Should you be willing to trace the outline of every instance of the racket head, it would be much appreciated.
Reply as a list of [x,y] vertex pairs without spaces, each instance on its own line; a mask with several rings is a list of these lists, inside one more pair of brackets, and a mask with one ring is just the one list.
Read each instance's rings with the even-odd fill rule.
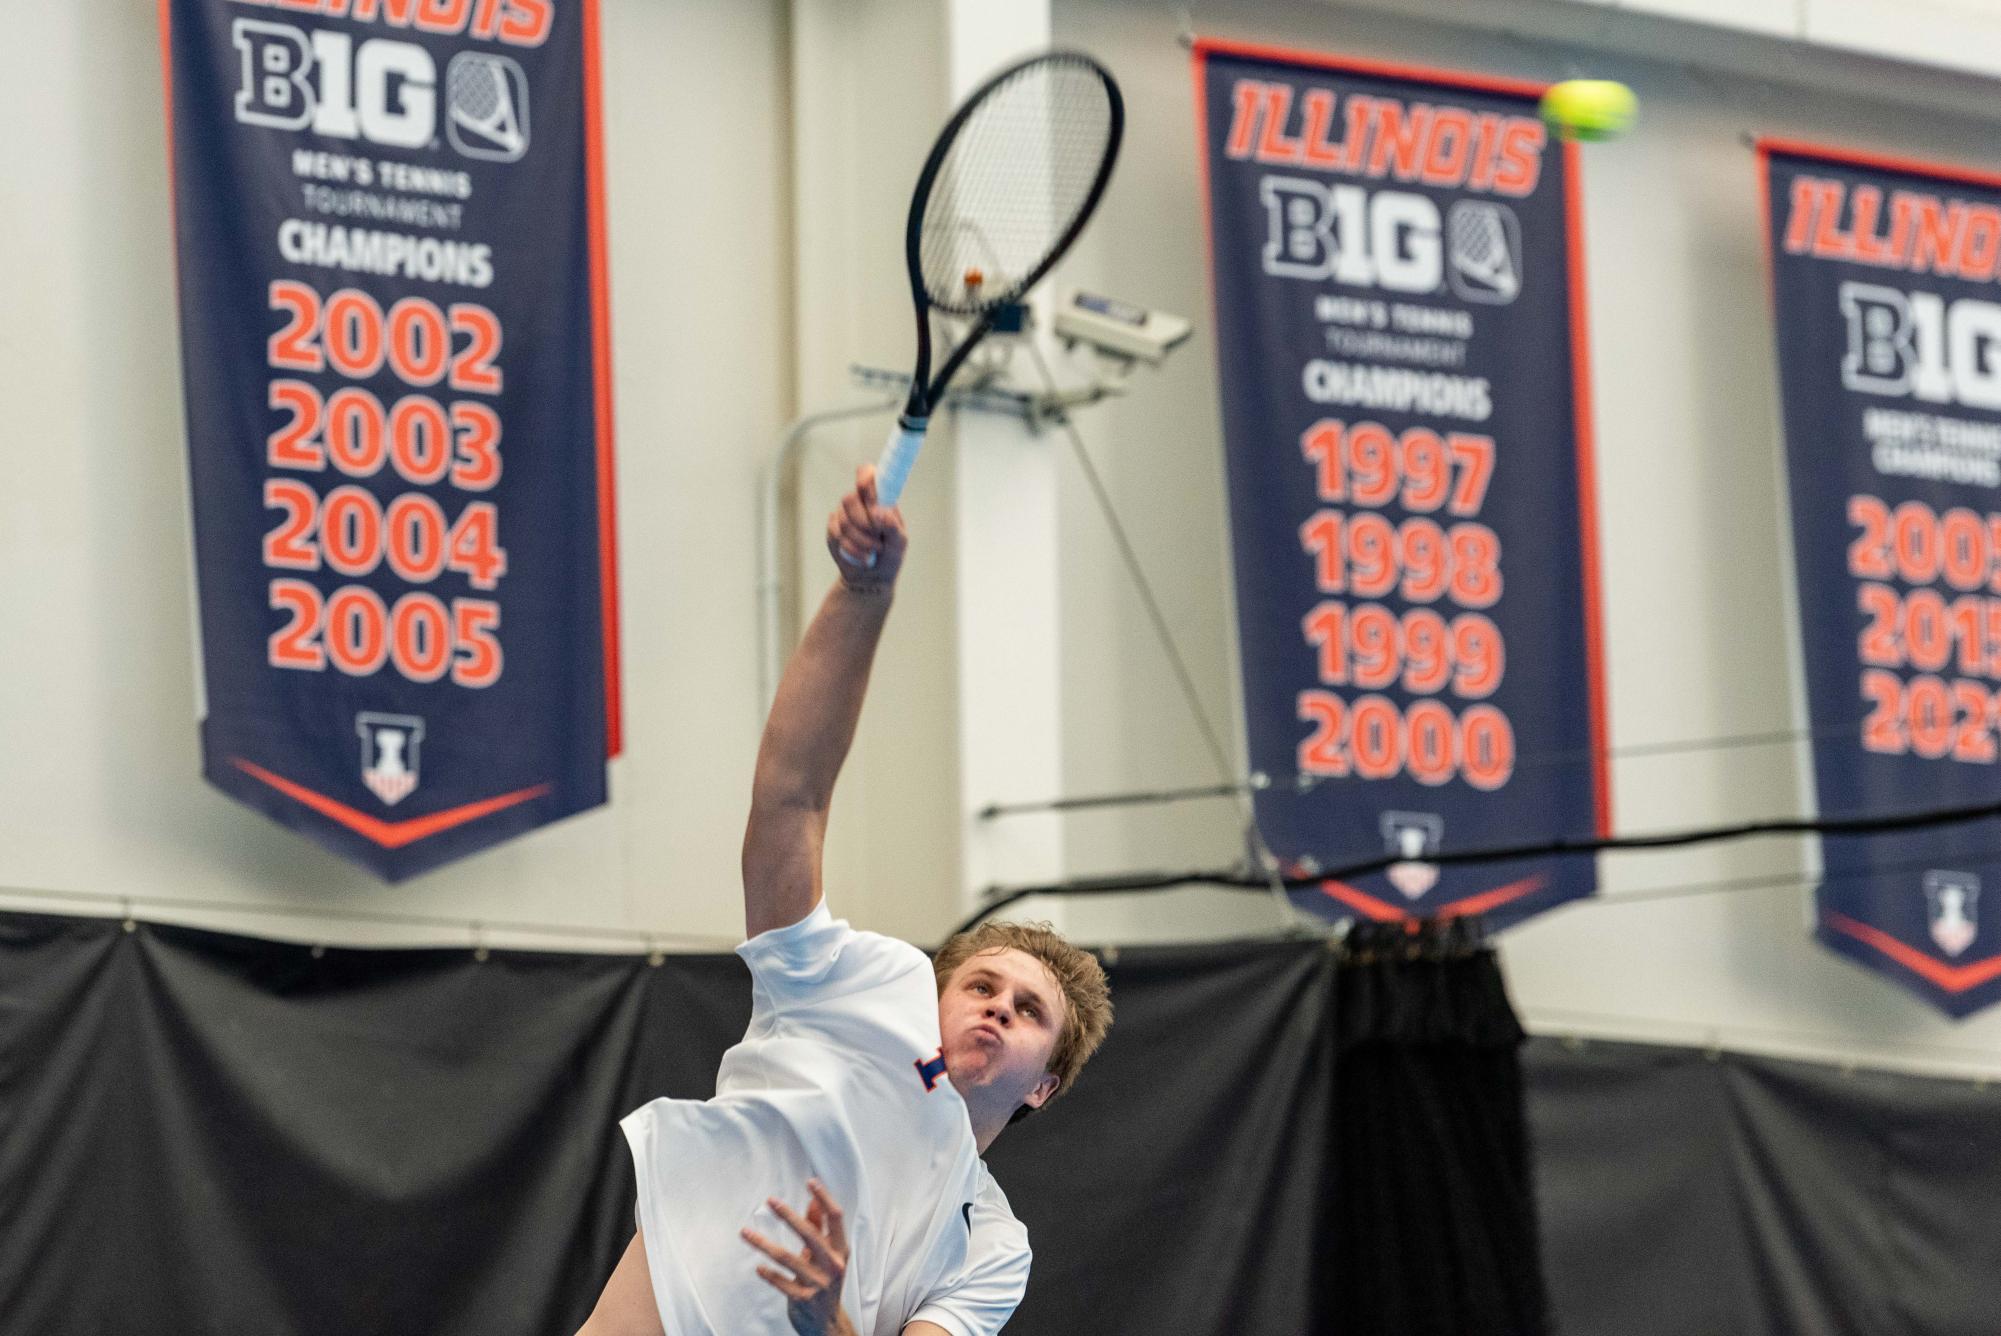
[[1118,84],[1104,67],[1083,53],[1060,50],[1037,55],[1003,68],[970,94],[943,128],[918,178],[907,223],[906,259],[920,314],[927,308],[984,318],[1018,299],[1048,271],[1083,231],[1109,180],[1123,135],[1124,107]]

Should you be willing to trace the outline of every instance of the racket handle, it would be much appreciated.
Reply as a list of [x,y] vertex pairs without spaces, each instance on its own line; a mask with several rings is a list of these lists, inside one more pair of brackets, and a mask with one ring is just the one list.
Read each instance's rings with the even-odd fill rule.
[[886,509],[897,505],[924,441],[929,418],[913,418],[900,415],[878,460],[876,481],[878,504]]

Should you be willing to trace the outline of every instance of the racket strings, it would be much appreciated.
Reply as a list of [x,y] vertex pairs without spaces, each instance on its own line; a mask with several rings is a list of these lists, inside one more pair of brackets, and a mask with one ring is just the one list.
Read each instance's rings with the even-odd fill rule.
[[1055,58],[1033,64],[990,90],[962,124],[935,176],[925,207],[918,255],[927,296],[938,309],[975,315],[1016,299],[1049,263],[1087,209],[1112,145],[1114,114],[1111,94],[1100,71],[1086,61]]
[[1473,202],[1463,202],[1453,210],[1450,221],[1450,243],[1454,264],[1462,271],[1486,280],[1499,290],[1512,293],[1520,286],[1514,258],[1501,216],[1492,206],[1476,207]]
[[465,117],[477,121],[486,121],[502,111],[506,93],[501,70],[483,61],[454,62],[451,72],[449,95],[453,107]]
[[1470,214],[1463,213],[1455,218],[1455,241],[1462,255],[1475,263],[1490,266],[1506,258],[1505,240],[1498,218],[1486,213]]

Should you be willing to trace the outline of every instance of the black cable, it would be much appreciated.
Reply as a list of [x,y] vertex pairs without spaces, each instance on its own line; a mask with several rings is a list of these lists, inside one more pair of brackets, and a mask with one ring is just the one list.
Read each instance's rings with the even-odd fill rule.
[[[1015,815],[1159,804],[1278,791],[1310,792],[1330,778],[1295,772],[1277,775],[1260,772],[1247,781],[1008,803],[990,803],[976,813],[982,820]],[[1620,747],[1576,749],[1527,755],[1515,759],[1516,770],[1585,762],[1600,757],[1615,761],[1785,744],[1818,738],[1852,736],[1859,724],[1859,719],[1844,724],[1629,745]]]
[[1266,787],[1255,784],[1225,783],[1178,789],[1167,789],[1103,795],[1095,795],[1022,803],[990,803],[976,813],[982,819],[1028,813],[1059,812],[1193,800],[1216,797],[1234,797]]
[[[1434,865],[1463,865],[1612,851],[1672,848],[1776,834],[1867,835],[1959,825],[2001,816],[2001,802],[1881,816],[1787,818],[1641,835],[1554,839],[1543,843],[1428,853],[1422,861]],[[989,889],[985,905],[953,931],[963,933],[1002,908],[1033,896],[1086,896],[1142,892],[1192,885],[1209,885],[1227,889],[1268,891],[1275,878],[1234,869],[1108,875],[1030,886]],[[1407,860],[1399,855],[1387,855],[1330,869],[1277,879],[1288,890],[1371,874]],[[1596,897],[1584,902],[1613,903],[1629,899],[1666,898],[1646,891],[1627,895]],[[1904,869],[1898,864],[1834,874],[1831,880]],[[1765,883],[1755,882],[1739,887],[1721,883],[1695,884],[1746,890]],[[1980,858],[2001,858],[2001,850]]]
[[126,894],[0,885],[0,896],[28,900],[92,903],[117,908],[122,917],[133,918],[140,910],[155,909],[236,915],[301,918],[468,931],[476,938],[491,932],[547,937],[616,941],[653,951],[663,944],[690,945],[727,951],[737,939],[718,934],[691,934],[668,929],[653,930],[586,924],[569,924],[428,915],[305,904],[270,904],[143,893]]

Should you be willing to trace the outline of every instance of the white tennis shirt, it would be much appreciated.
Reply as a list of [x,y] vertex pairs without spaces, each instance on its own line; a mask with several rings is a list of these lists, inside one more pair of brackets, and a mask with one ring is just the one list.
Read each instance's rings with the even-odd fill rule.
[[755,1273],[767,1260],[738,1237],[746,1225],[794,1252],[800,1240],[764,1203],[775,1196],[803,1215],[810,1200],[806,1180],[819,1177],[843,1211],[850,1252],[841,1305],[861,1336],[894,1336],[913,1320],[931,1321],[956,1336],[994,1336],[1024,1294],[1031,1258],[1026,1233],[978,1154],[966,1105],[943,1070],[936,984],[930,961],[914,946],[834,920],[823,898],[807,918],[760,934],[736,948],[754,975],[753,1012],[746,1035],[722,1058],[715,1097],[707,1101],[656,1099],[622,1120],[637,1168],[639,1225],[666,1336],[793,1336],[783,1296]]

